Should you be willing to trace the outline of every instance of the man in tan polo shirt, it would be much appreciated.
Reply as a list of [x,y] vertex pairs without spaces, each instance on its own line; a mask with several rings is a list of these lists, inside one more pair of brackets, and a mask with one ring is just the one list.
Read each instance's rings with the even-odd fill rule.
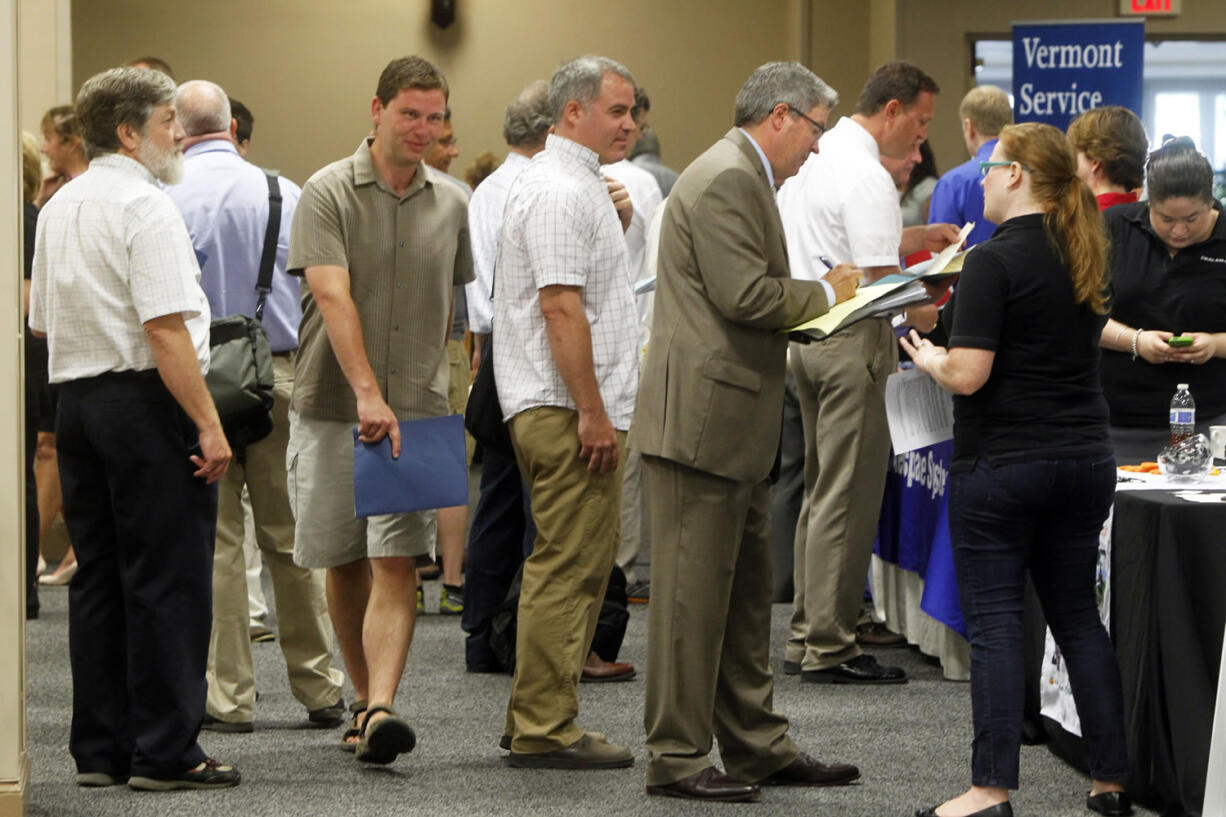
[[445,349],[454,286],[473,279],[464,193],[420,160],[440,134],[449,92],[445,77],[433,65],[415,56],[393,60],[382,72],[371,107],[375,135],[363,140],[354,155],[323,168],[307,181],[294,218],[288,272],[305,276],[307,284],[290,419],[289,479],[296,520],[295,562],[305,567],[326,567],[330,614],[358,700],[352,729],[344,737],[362,762],[387,763],[416,744],[412,727],[391,709],[415,624],[415,568],[427,559],[437,533],[434,511],[355,518],[353,499],[353,427],[365,443],[390,438],[394,457],[401,453],[398,420],[447,415],[448,364]]

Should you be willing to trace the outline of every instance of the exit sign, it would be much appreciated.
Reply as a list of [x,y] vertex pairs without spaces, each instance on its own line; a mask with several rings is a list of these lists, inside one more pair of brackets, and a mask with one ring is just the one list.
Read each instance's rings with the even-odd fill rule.
[[1181,0],[1120,0],[1119,15],[1124,16],[1177,16],[1181,11]]

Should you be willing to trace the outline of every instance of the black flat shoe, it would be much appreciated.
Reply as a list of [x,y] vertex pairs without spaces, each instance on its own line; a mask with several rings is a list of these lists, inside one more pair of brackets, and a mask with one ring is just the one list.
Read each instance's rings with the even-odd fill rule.
[[1124,791],[1110,791],[1094,795],[1088,795],[1086,801],[1086,809],[1111,817],[1125,817],[1133,814],[1131,799]]
[[[1010,802],[1005,802],[977,811],[965,817],[1013,817],[1012,807]],[[936,814],[936,806],[931,808],[915,812],[915,817],[938,817]]]

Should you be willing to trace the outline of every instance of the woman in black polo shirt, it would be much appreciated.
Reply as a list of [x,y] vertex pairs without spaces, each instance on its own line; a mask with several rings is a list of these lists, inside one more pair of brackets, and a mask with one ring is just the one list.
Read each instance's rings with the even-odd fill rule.
[[[1111,242],[1111,318],[1102,332],[1102,384],[1110,409],[1111,438],[1120,463],[1154,460],[1169,440],[1169,402],[1179,383],[1188,383],[1197,407],[1197,431],[1205,431],[1209,425],[1226,423],[1226,222],[1219,218],[1222,206],[1212,196],[1213,173],[1209,163],[1187,136],[1169,140],[1147,159],[1148,201],[1111,208],[1105,215]],[[1167,341],[1177,333],[1195,338],[1191,346],[1171,347]]]
[[954,455],[950,499],[950,525],[963,610],[971,645],[971,686],[974,729],[971,790],[919,815],[1009,817],[1009,790],[1017,788],[1023,702],[1022,598],[1026,572],[1030,573],[1056,641],[1066,661],[1089,752],[1093,787],[1086,806],[1105,815],[1132,813],[1121,784],[1128,774],[1120,677],[1111,643],[1098,615],[1094,589],[1098,534],[1114,496],[1115,465],[1107,435],[1107,409],[1098,380],[1099,340],[1106,310],[1106,239],[1095,197],[1076,175],[1076,159],[1062,132],[1048,125],[1029,123],[1005,128],[988,162],[983,163],[986,218],[1000,225],[992,239],[968,254],[953,305],[953,322],[948,351],[913,334],[900,340],[918,367],[955,395]]

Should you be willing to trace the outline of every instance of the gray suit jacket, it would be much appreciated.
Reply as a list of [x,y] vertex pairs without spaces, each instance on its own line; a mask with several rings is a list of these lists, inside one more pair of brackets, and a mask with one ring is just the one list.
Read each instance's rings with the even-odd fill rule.
[[735,128],[683,171],[667,202],[661,229],[653,323],[631,431],[631,445],[641,451],[736,481],[757,483],[768,476],[778,450],[788,341],[778,330],[824,313],[829,306],[820,283],[790,279],[783,228],[766,172],[751,142]]

